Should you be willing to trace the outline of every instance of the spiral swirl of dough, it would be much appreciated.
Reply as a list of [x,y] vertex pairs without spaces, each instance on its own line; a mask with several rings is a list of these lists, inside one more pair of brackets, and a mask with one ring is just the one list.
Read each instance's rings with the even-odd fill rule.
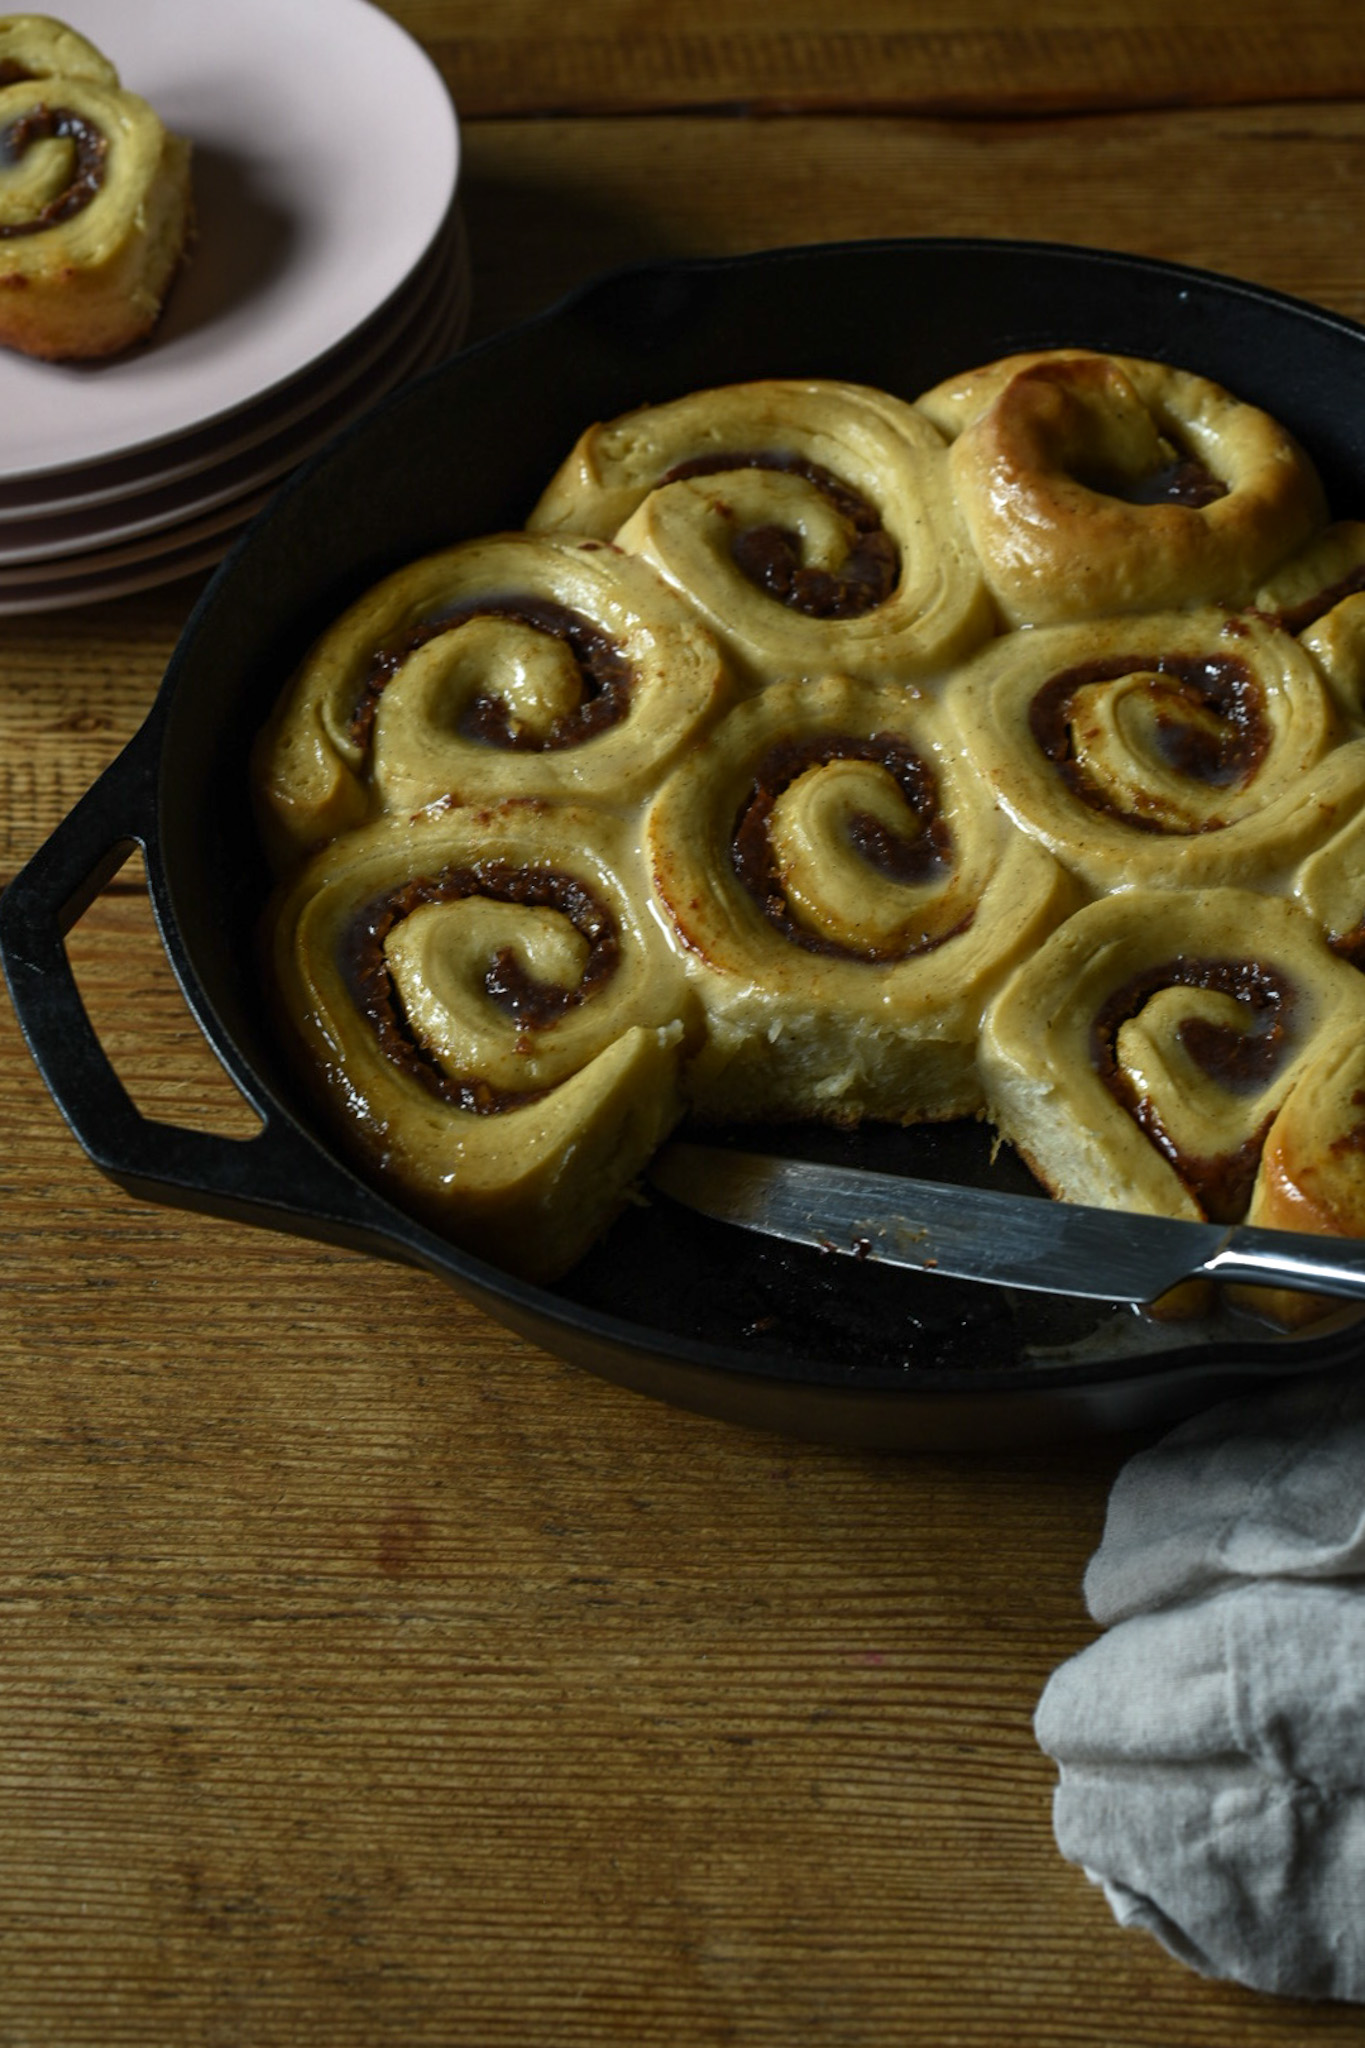
[[1199,892],[1135,890],[1106,898],[1076,913],[1015,973],[986,1016],[980,1048],[990,1116],[1054,1196],[1119,1209],[1236,1222],[1246,1214],[1267,1131],[1299,1078],[1332,1033],[1365,1028],[1365,978],[1334,957],[1318,929],[1288,900],[1226,887]]
[[115,69],[85,40],[44,17],[26,16],[0,22],[0,344],[53,360],[108,356],[145,337],[155,323],[190,232],[190,145],[168,132],[147,102],[121,89]]
[[1345,824],[1301,864],[1293,879],[1292,894],[1321,930],[1336,954],[1365,971],[1365,806],[1348,818]]
[[981,642],[993,627],[982,577],[953,499],[943,438],[916,410],[889,395],[846,383],[769,381],[705,391],[589,429],[555,476],[529,519],[533,529],[597,534],[643,555],[685,594],[754,682],[843,671],[877,680],[915,680],[930,675]]
[[973,1048],[982,1007],[1011,964],[1070,908],[1073,893],[1058,865],[1005,823],[965,759],[943,709],[905,689],[838,677],[779,685],[739,706],[671,776],[650,810],[645,833],[655,891],[703,1001],[709,1031],[689,1071],[689,1097],[704,1116],[742,1119],[810,1115],[837,1122],[868,1116],[905,1123],[971,1113],[980,1105]]
[[1334,830],[1365,796],[1365,742],[1340,743],[1339,719],[1315,664],[1291,637],[1257,620],[1204,611],[1018,633],[1001,638],[958,674],[951,693],[970,751],[1010,814],[1097,893],[1135,883],[1160,887],[1278,880]]
[[56,18],[35,14],[0,17],[0,86],[7,86],[16,82],[57,77],[85,79],[114,92],[120,83],[116,68],[89,40]]
[[1302,545],[1327,516],[1321,484],[1307,456],[1279,422],[1198,375],[1138,359],[1073,349],[1008,357],[923,393],[917,404],[952,440],[951,466],[958,497],[999,608],[1010,625],[1051,625],[1079,619],[1203,604],[1237,605],[1247,602],[1269,570]]
[[605,545],[562,537],[509,534],[472,542],[405,567],[363,595],[312,648],[256,747],[254,771],[261,812],[279,864],[378,811],[410,812],[435,801],[457,804],[510,797],[630,804],[654,786],[669,762],[731,694],[719,651],[679,598],[647,566]]
[[1317,663],[1344,714],[1357,724],[1365,720],[1365,521],[1339,521],[1326,528],[1280,568],[1255,594],[1252,611],[1296,636]]
[[608,812],[509,805],[447,812],[416,821],[381,820],[342,837],[315,857],[278,895],[267,929],[272,978],[286,1039],[344,1142],[400,1201],[467,1248],[531,1279],[550,1279],[567,1269],[610,1221],[636,1175],[678,1116],[677,1066],[695,1009],[677,963],[645,906],[648,894],[631,828]]

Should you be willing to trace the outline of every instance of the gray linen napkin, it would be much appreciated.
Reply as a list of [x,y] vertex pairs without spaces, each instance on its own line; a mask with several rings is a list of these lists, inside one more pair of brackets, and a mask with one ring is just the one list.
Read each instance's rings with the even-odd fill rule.
[[1060,1767],[1053,1816],[1058,1847],[1104,1889],[1119,1923],[1144,1927],[1196,1970],[1280,1994],[1365,2001],[1365,1369],[1225,1404],[1186,1424],[1124,1466],[1112,1491],[1103,1539],[1085,1574],[1087,1606],[1108,1631],[1051,1676],[1036,1710],[1036,1737]]

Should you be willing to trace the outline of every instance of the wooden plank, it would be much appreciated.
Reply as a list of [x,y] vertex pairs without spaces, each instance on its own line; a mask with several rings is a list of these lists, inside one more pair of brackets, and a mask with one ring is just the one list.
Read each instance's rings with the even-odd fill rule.
[[[256,2048],[410,2048],[468,2040],[486,2048],[695,2048],[828,2041],[1025,2048],[1284,2048],[1357,2041],[1355,2017],[1199,1983],[1147,1941],[1120,1934],[1098,1894],[1057,1856],[1048,1825],[1052,1768],[1033,1743],[1029,1714],[1049,1670],[1092,1636],[1078,1585],[1122,1446],[1095,1444],[1024,1457],[881,1459],[774,1440],[662,1408],[532,1352],[428,1276],[129,1201],[84,1164],[0,1017],[0,1111],[7,1134],[0,1238],[0,1618],[0,2037],[79,2048],[248,2040]],[[141,972],[130,904],[103,901],[83,930],[85,982],[115,1000]],[[153,1064],[177,1066],[155,1017]]]
[[518,0],[492,9],[469,0],[387,0],[388,10],[424,42],[448,81],[466,117],[644,112],[731,107],[750,113],[829,110],[972,114],[1354,98],[1365,94],[1365,19],[1343,0],[1290,13],[1263,0],[1247,7],[1223,0],[1190,11],[1175,0],[1147,0],[1140,7],[1082,6],[1059,0],[1021,12],[1010,0],[973,0],[969,6],[906,6],[881,0],[837,21],[821,0],[740,14],[724,0],[601,1],[590,9],[565,8],[547,0]]
[[0,619],[0,881],[7,880],[82,795],[144,719],[188,611],[204,580],[202,575],[159,590],[88,608]]
[[[1025,1908],[1041,1933],[1074,1886],[1047,1841],[1047,1765],[1027,1739],[1026,1702],[1052,1663],[1089,1634],[1073,1590],[1115,1452],[1084,1453],[1064,1488],[997,1460],[999,1523],[983,1560],[976,1509],[951,1460],[916,1467],[777,1443],[656,1407],[533,1354],[429,1277],[129,1201],[86,1166],[25,1063],[10,1019],[0,1021],[0,1110],[7,1134],[0,1241],[0,1368],[6,1483],[0,1498],[0,1839],[0,2034],[77,2046],[216,2039],[334,2044],[474,2040],[508,2048],[602,2040],[720,2042],[757,1992],[766,2036],[796,2038],[824,2005],[860,2032],[907,1995],[910,1938],[942,1940],[929,1995],[949,1997],[966,1911],[1016,1910],[997,1808],[1016,1808],[1002,1834],[1044,1866]],[[103,900],[81,925],[82,973],[95,1005],[144,983],[134,906]],[[155,995],[143,1039],[163,1084],[189,1072]],[[999,1532],[1046,1562],[1020,1591]],[[1016,1988],[1003,1968],[985,1979],[986,2011],[1007,2009]]]
[[1356,196],[1365,180],[1365,106],[1197,111],[1014,123],[883,120],[740,122],[716,119],[477,123],[467,131],[464,200],[472,247],[474,334],[491,332],[615,264],[678,255],[726,254],[784,244],[879,235],[987,235],[1108,247],[1190,263],[1294,293],[1358,319],[1365,319],[1365,281],[1354,238]]

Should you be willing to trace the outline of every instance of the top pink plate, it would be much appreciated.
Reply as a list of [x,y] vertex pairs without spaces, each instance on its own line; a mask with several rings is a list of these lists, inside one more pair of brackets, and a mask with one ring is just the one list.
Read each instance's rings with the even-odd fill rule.
[[198,236],[191,261],[174,285],[165,316],[149,344],[103,365],[53,365],[0,351],[0,483],[83,466],[165,441],[231,414],[314,367],[392,297],[425,256],[448,214],[460,167],[458,122],[444,82],[426,54],[398,25],[366,0],[231,0],[231,6],[187,6],[184,0],[65,0],[60,15],[97,45],[118,68],[124,86],[149,100],[169,126],[193,140]]

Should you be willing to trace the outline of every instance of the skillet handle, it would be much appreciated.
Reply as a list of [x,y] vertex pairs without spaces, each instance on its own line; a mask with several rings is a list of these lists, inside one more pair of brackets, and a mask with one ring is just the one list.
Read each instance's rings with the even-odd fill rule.
[[328,1157],[308,1135],[243,1075],[231,1076],[262,1120],[262,1130],[245,1140],[192,1130],[141,1115],[121,1083],[90,1022],[65,949],[65,936],[131,853],[140,847],[151,876],[155,863],[159,735],[153,715],[0,896],[0,956],[18,1020],[37,1067],[77,1140],[98,1167],[134,1196],[401,1257],[384,1226],[388,1208]]

